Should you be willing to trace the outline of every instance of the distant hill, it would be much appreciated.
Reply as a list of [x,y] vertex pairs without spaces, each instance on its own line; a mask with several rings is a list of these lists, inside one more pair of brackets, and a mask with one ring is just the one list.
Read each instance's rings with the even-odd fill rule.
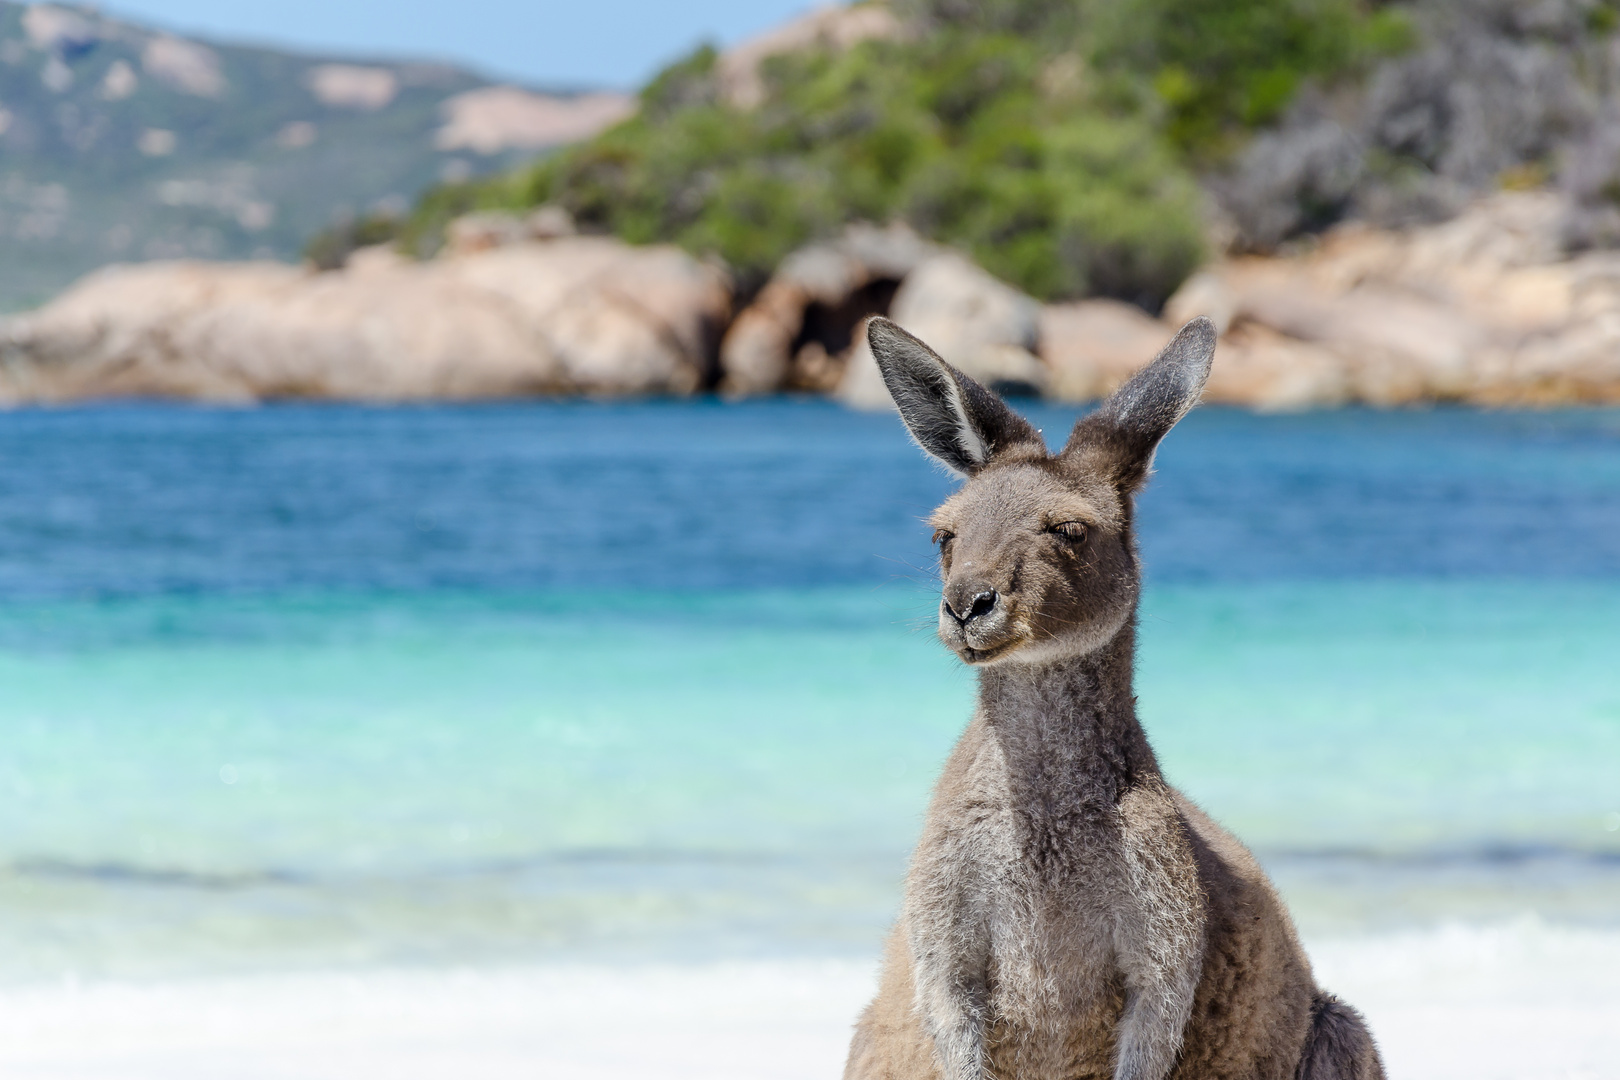
[[549,146],[586,137],[625,114],[629,102],[615,94],[546,94],[492,83],[470,72],[442,64],[353,61],[192,40],[104,17],[92,8],[0,2],[0,312],[41,303],[84,272],[109,262],[178,257],[295,257],[312,234],[343,216],[404,209],[428,186],[510,166]]

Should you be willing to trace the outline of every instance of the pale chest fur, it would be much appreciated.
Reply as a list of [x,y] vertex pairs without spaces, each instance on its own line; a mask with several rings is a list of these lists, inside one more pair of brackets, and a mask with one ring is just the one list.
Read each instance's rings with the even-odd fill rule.
[[1024,1075],[1110,1075],[1114,1028],[1125,1001],[1114,899],[1129,892],[1130,876],[1123,824],[1103,820],[1063,836],[1066,858],[1059,866],[1030,858],[1031,848],[1052,842],[1030,831],[1041,826],[1019,803],[1002,749],[981,718],[966,733],[943,777],[913,869],[905,908],[920,999],[930,998],[929,984],[959,985],[980,978],[990,1059],[1014,1058]]

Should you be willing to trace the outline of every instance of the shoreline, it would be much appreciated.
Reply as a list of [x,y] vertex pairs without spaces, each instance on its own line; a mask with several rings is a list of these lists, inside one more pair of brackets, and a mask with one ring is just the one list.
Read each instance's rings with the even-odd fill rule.
[[[537,966],[313,972],[130,982],[59,982],[0,988],[0,1073],[36,1077],[185,1080],[229,1076],[310,1080],[367,1075],[470,1078],[545,1077],[795,1080],[838,1075],[852,1022],[876,985],[874,959],[790,959],[681,965],[558,964]],[[1395,1080],[1603,1080],[1620,1072],[1620,929],[1580,929],[1526,917],[1489,925],[1444,924],[1431,930],[1306,939],[1319,982],[1367,1014]]]

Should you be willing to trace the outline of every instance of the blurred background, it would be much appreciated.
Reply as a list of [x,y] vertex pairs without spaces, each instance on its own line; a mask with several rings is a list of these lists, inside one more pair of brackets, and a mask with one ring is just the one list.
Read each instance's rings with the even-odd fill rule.
[[865,318],[887,313],[1014,401],[1054,442],[1193,315],[1211,314],[1223,334],[1206,403],[1168,438],[1139,511],[1147,579],[1139,662],[1140,711],[1171,780],[1252,845],[1289,900],[1322,982],[1366,1011],[1395,1080],[1620,1077],[1620,7],[1605,0],[894,0],[810,9],[797,2],[206,5],[135,0],[113,7],[0,3],[0,903],[0,1072],[21,1077],[803,1077],[839,1075],[937,769],[972,710],[973,679],[932,637],[937,582],[924,517],[953,487],[904,436],[860,339]]

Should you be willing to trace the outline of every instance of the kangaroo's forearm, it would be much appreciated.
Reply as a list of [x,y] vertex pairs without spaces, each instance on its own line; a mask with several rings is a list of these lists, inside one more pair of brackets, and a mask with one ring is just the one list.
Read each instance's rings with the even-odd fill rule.
[[930,1036],[945,1080],[982,1080],[985,1070],[988,985],[982,967],[967,957],[919,957],[917,972],[917,1003]]
[[935,1047],[944,1080],[984,1080],[986,1063],[985,1046],[985,1026],[981,1017],[961,1016],[942,1027],[932,1025]]
[[1127,1004],[1118,1033],[1115,1080],[1164,1080],[1177,1060],[1202,972],[1206,929],[1203,895],[1189,842],[1169,789],[1161,781],[1149,780],[1130,789],[1119,804],[1125,889],[1115,945],[1126,983]]
[[944,920],[912,936],[916,1005],[931,1038],[944,1080],[982,1080],[985,1074],[989,988],[988,981],[988,944],[982,928],[958,909],[955,918]]
[[1164,1080],[1174,1066],[1181,1048],[1193,1000],[1193,986],[1179,979],[1179,984],[1158,985],[1130,996],[1119,1030],[1117,1060],[1113,1080]]

